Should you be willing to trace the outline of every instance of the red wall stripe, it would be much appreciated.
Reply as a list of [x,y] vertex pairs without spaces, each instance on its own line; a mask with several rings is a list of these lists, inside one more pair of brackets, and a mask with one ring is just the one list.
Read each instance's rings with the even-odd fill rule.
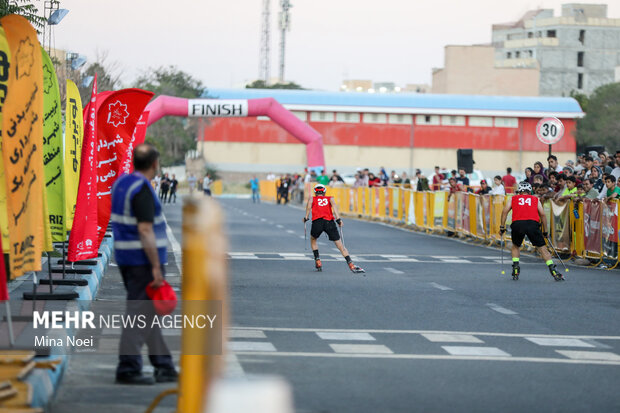
[[[535,128],[539,119],[519,118],[519,128],[414,125],[414,147],[425,148],[465,148],[495,150],[519,150],[519,136],[522,130],[522,140],[523,150],[532,151],[546,151],[548,146],[540,142],[535,135]],[[308,123],[323,136],[325,145],[349,145],[366,146],[409,147],[411,136],[411,125],[317,122]],[[300,142],[273,122],[254,118],[215,118],[210,120],[210,125],[205,127],[203,139],[207,141],[228,142],[284,143],[296,144]],[[561,119],[565,126],[565,137],[552,147],[554,151],[574,152],[576,148],[574,119]]]

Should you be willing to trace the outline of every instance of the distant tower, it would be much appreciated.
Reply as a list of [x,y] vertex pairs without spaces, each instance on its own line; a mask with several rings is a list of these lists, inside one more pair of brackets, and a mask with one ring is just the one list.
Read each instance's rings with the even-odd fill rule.
[[281,31],[280,40],[280,55],[279,78],[279,82],[282,83],[284,82],[285,63],[285,43],[286,31],[290,31],[290,19],[289,10],[292,6],[289,0],[281,0],[281,10],[279,14],[279,27]]
[[270,71],[270,0],[263,0],[261,35],[259,59],[259,78],[263,80],[265,83],[269,83]]

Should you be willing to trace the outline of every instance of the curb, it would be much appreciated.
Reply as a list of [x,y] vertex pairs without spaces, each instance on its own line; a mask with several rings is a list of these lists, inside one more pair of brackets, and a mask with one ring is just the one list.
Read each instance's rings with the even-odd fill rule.
[[[52,355],[45,357],[38,357],[34,360],[42,362],[61,359],[61,361],[54,370],[50,369],[34,369],[25,381],[31,385],[32,389],[32,400],[31,407],[46,408],[53,399],[61,383],[69,361],[70,355]],[[90,308],[90,303],[96,295],[101,281],[110,261],[113,242],[111,238],[104,238],[99,250],[102,256],[96,258],[98,265],[91,267],[93,271],[92,275],[81,276],[88,280],[88,285],[75,287],[73,290],[79,294],[80,310],[84,310]]]

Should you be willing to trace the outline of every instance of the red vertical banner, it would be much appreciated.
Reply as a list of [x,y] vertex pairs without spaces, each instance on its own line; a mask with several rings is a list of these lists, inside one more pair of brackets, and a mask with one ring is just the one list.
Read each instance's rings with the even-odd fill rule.
[[121,169],[119,175],[124,173],[128,174],[133,171],[133,165],[132,161],[133,157],[133,151],[136,146],[144,142],[146,134],[149,111],[144,111],[141,115],[137,123],[131,138],[130,142],[127,146],[123,159],[121,163]]
[[145,107],[152,97],[154,93],[138,89],[125,89],[109,94],[101,104],[98,110],[97,137],[97,194],[98,216],[98,247],[105,234],[111,213],[111,196],[112,186],[121,171],[122,164],[133,136],[136,126]]
[[69,239],[68,261],[77,261],[96,257],[98,249],[97,234],[96,165],[96,149],[95,151],[97,124],[97,78],[96,73],[92,87],[91,98],[86,108],[86,113],[84,125],[84,134],[81,158],[80,175],[74,221],[80,224],[73,226]]

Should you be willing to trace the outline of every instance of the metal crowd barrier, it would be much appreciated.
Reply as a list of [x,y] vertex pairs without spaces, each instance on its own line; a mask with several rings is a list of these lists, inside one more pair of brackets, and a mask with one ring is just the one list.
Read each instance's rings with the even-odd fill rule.
[[[446,191],[434,191],[420,192],[401,186],[377,187],[328,187],[326,195],[334,197],[342,215],[383,221],[406,226],[425,232],[453,233],[459,236],[490,245],[499,243],[501,239],[499,232],[501,211],[513,195],[480,195],[464,192],[457,192],[451,196]],[[547,200],[543,205],[549,225],[549,235],[557,252],[571,255],[576,258],[584,258],[594,261],[593,266],[605,263],[612,269],[620,265],[620,258],[618,254],[619,201],[615,200],[608,203],[581,198],[561,204]],[[261,195],[264,200],[275,200],[276,188],[274,181],[261,181]],[[306,199],[314,184],[307,184],[304,192]],[[506,222],[508,231],[511,221],[511,213]],[[510,239],[509,234],[504,239]],[[526,242],[526,247],[532,247]]]

